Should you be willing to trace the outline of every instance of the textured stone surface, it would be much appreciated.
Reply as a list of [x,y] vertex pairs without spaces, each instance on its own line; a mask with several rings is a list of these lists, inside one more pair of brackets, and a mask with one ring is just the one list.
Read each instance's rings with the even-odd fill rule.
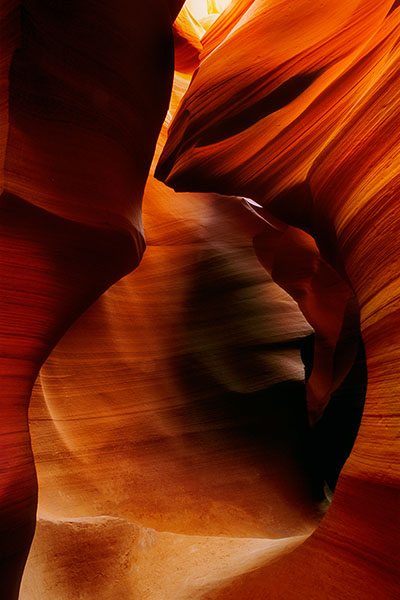
[[[81,519],[39,521],[30,559],[38,565],[34,571],[28,569],[23,581],[21,595],[32,600],[43,598],[43,590],[49,593],[48,597],[70,598],[77,597],[88,600],[94,597],[109,600],[119,597],[150,600],[162,600],[167,597],[179,600],[189,600],[203,596],[209,590],[221,587],[234,576],[253,569],[262,564],[272,561],[303,541],[304,537],[276,540],[179,535],[154,531],[117,518],[98,517]],[[52,562],[47,561],[49,553],[53,558]]]
[[[40,486],[39,513],[47,538],[39,529],[26,572],[22,600],[39,588],[42,598],[52,598],[58,581],[58,593],[67,599],[71,593],[70,564],[75,565],[81,593],[90,599],[93,573],[106,569],[98,554],[113,532],[114,522],[107,516],[96,543],[90,542],[90,566],[81,563],[82,551],[67,548],[52,579],[54,559],[59,550],[44,550],[57,543],[57,528],[67,519],[89,520],[109,514],[123,519],[124,531],[150,530],[157,541],[149,554],[132,540],[130,532],[123,535],[133,563],[141,562],[140,568],[132,570],[123,550],[115,549],[110,568],[102,577],[101,598],[117,598],[122,593],[110,574],[118,571],[132,598],[196,598],[285,553],[303,541],[317,525],[325,509],[313,489],[314,474],[307,447],[311,442],[306,413],[300,344],[312,330],[291,297],[268,277],[253,252],[252,238],[264,230],[264,223],[238,199],[213,195],[177,194],[150,176],[144,198],[147,251],[138,269],[111,288],[77,321],[50,356],[40,374],[30,408],[30,426]],[[174,94],[178,94],[183,83],[178,76]]]
[[[398,330],[397,314],[399,293],[397,240],[399,179],[398,100],[399,30],[400,13],[395,2],[359,2],[317,6],[311,2],[291,4],[254,2],[224,42],[205,58],[174,119],[157,174],[178,190],[209,191],[243,195],[256,200],[262,207],[255,209],[274,226],[254,241],[259,258],[284,286],[293,285],[284,268],[292,251],[292,259],[298,263],[306,245],[284,244],[283,263],[276,259],[276,240],[288,235],[287,225],[300,227],[313,236],[324,259],[335,269],[342,286],[350,283],[360,309],[360,320],[367,361],[368,384],[365,408],[359,435],[338,482],[333,502],[323,523],[302,547],[281,561],[231,584],[229,588],[206,598],[344,598],[394,597],[398,594],[399,484],[399,423],[395,406],[399,389]],[[320,294],[333,288],[319,286],[318,268],[305,290],[291,289],[304,313],[323,338],[342,310],[339,301],[329,317],[329,306]],[[344,330],[353,329],[356,306],[345,311]],[[226,64],[223,56],[237,57]]]
[[173,70],[173,52],[170,14],[164,2],[149,2],[136,6],[124,1],[116,12],[109,2],[79,3],[26,0],[22,2],[6,1],[1,8],[1,63],[0,104],[1,112],[0,287],[0,366],[2,411],[0,454],[1,481],[0,504],[0,549],[2,589],[5,598],[17,598],[20,575],[33,532],[36,500],[36,482],[28,432],[27,410],[31,389],[41,364],[69,325],[108,287],[138,264],[144,247],[140,210],[142,196],[158,133],[167,109]]
[[[0,258],[0,369],[3,416],[0,432],[0,573],[3,597],[15,600],[33,532],[38,478],[39,488],[38,526],[21,587],[20,600],[120,599],[173,600],[357,599],[396,598],[399,592],[399,423],[395,404],[399,389],[399,272],[398,255],[400,10],[397,2],[364,0],[338,2],[237,0],[225,9],[227,1],[189,1],[172,28],[181,3],[156,1],[119,4],[28,0],[4,2],[0,10],[2,55],[0,65],[1,151]],[[177,71],[171,97],[173,35]],[[45,359],[33,392],[28,424],[27,411],[33,383]],[[139,265],[146,231],[147,252]]]

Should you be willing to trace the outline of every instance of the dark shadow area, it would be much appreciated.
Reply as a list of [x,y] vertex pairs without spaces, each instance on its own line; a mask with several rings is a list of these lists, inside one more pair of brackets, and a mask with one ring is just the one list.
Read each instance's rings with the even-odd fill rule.
[[321,69],[310,73],[301,73],[290,78],[269,94],[240,112],[226,119],[221,120],[199,136],[196,146],[200,147],[216,143],[225,139],[233,136],[247,129],[265,117],[283,108],[292,102],[306,90],[321,74],[323,70]]
[[313,430],[313,445],[318,468],[333,492],[341,471],[350,454],[358,433],[363,411],[367,386],[367,369],[364,345],[360,334],[357,354],[353,366],[345,379],[338,389],[333,392],[331,399],[322,417]]
[[395,0],[387,16],[391,14],[395,10],[400,7],[400,0]]
[[[164,150],[155,169],[155,178],[167,183],[177,191],[219,192],[218,189],[203,189],[200,183],[204,177],[204,172],[192,173],[188,181],[184,180],[186,175],[180,177],[177,183],[170,176],[171,172],[179,157],[191,145],[201,147],[216,143],[233,136],[252,126],[260,120],[286,106],[299,96],[320,76],[324,69],[320,69],[311,73],[304,73],[293,76],[265,97],[263,97],[247,108],[227,118],[219,120],[203,132],[198,134],[198,125],[195,119],[193,122],[189,110],[183,108],[184,103],[177,115],[176,120],[170,130],[171,139],[176,135],[176,124],[179,123],[180,138],[178,143],[173,143],[173,152],[170,151],[171,140],[166,146],[168,153]],[[235,97],[235,102],[239,105],[248,99],[249,95],[253,93],[252,85],[238,91]],[[270,73],[265,79],[272,78]],[[224,194],[223,189],[219,193]],[[259,86],[264,82],[260,81]]]
[[[248,490],[239,490],[238,496],[246,494],[263,497],[278,522],[284,522],[291,501],[295,511],[311,514],[325,497],[324,488],[326,481],[332,490],[355,441],[363,409],[366,387],[366,370],[363,346],[360,336],[357,358],[339,389],[335,391],[321,421],[312,430],[308,421],[305,385],[313,367],[314,335],[277,340],[274,319],[280,318],[277,305],[260,296],[257,279],[234,264],[234,255],[228,257],[208,251],[200,258],[187,299],[183,334],[187,351],[176,366],[178,377],[186,391],[187,402],[175,411],[183,437],[195,439],[199,449],[199,462],[210,460],[224,462],[225,453],[227,463],[238,462],[242,471],[258,469],[257,489],[250,485]],[[282,381],[282,370],[289,359],[297,360],[300,367],[304,365],[305,379],[296,380],[288,373],[287,379]],[[264,385],[258,389],[254,381],[260,369],[265,369]],[[228,486],[223,477],[235,479],[235,474],[221,473],[221,486]],[[254,340],[248,332],[249,328],[254,330]],[[271,294],[276,285],[271,282]]]
[[309,183],[308,181],[304,181],[295,185],[288,190],[284,190],[268,203],[268,211],[275,217],[279,219],[288,225],[301,229],[312,235],[313,213],[314,203]]
[[[320,514],[319,502],[323,499],[323,484],[310,454],[311,436],[307,413],[305,388],[300,350],[302,342],[297,325],[292,334],[284,330],[284,324],[288,326],[297,310],[294,304],[289,310],[287,296],[272,281],[264,287],[266,278],[254,258],[255,273],[244,269],[240,250],[229,256],[210,250],[202,253],[186,301],[183,330],[186,351],[176,366],[177,378],[185,388],[185,405],[176,408],[174,417],[182,437],[182,444],[196,448],[196,461],[191,465],[192,473],[202,481],[208,476],[214,479],[209,502],[227,495],[238,510],[250,511],[260,522],[265,518],[266,534],[279,537],[298,533]],[[271,289],[271,298],[265,297],[264,290]],[[214,474],[215,464],[223,467]]]
[[[308,463],[311,469],[314,492],[318,497],[326,482],[331,490],[334,491],[341,471],[352,450],[360,425],[363,411],[367,386],[367,373],[366,360],[363,341],[361,335],[359,337],[357,354],[351,369],[338,389],[334,391],[321,419],[310,432],[308,439]],[[314,343],[314,334],[302,340],[301,356],[305,366],[305,377],[307,381],[311,374],[313,365]]]

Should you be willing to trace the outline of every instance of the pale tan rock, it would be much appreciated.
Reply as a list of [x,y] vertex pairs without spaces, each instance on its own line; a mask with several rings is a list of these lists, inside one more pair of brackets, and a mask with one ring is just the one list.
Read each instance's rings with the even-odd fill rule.
[[265,564],[290,551],[305,540],[307,535],[277,540],[178,535],[147,529],[122,519],[104,516],[103,517],[62,520],[38,520],[35,539],[22,583],[20,600],[41,600],[79,598],[83,600],[114,600],[118,598],[133,600],[163,600],[168,597],[177,600],[197,600],[210,590],[214,590],[227,584],[231,579]]

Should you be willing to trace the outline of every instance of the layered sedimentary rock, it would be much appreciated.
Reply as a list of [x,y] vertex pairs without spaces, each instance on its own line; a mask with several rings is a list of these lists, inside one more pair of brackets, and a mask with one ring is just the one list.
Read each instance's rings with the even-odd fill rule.
[[[227,2],[190,2],[171,28],[180,4],[171,2],[169,15],[162,2],[116,8],[102,1],[93,5],[35,2],[4,6],[5,58],[2,63],[2,127],[8,134],[4,152],[2,333],[2,371],[4,406],[2,461],[3,587],[6,598],[14,599],[33,529],[36,483],[26,416],[31,387],[40,366],[63,332],[69,330],[40,370],[30,410],[30,429],[39,485],[38,527],[21,589],[21,600],[82,599],[208,600],[397,597],[398,542],[396,536],[399,474],[395,401],[398,388],[398,290],[397,271],[398,117],[399,3],[365,0],[331,3],[237,0],[216,18]],[[169,109],[156,152],[155,164],[167,140],[156,175],[185,194],[178,194],[150,175],[144,197],[144,225],[148,248],[141,265],[103,294],[70,328],[71,323],[110,285],[138,265],[144,246],[140,207],[145,181],[170,92],[172,33],[176,44],[176,76]],[[368,377],[368,389],[364,415],[357,441],[339,478],[358,431]],[[333,501],[321,525],[331,491],[337,484]],[[198,67],[185,96],[191,72]]]
[[[37,565],[33,578],[24,584],[23,590],[31,600],[54,597],[67,598],[78,596],[82,598],[142,598],[146,600],[162,600],[167,597],[185,600],[202,597],[209,591],[223,587],[234,575],[254,569],[259,565],[271,561],[303,540],[304,536],[273,540],[180,535],[143,528],[117,518],[99,517],[58,521],[47,520],[38,522],[37,533],[32,549],[31,559]],[[74,569],[65,568],[72,563]],[[54,558],[49,562],[49,553]]]
[[201,40],[205,32],[204,28],[198,20],[193,15],[185,4],[174,23],[173,26],[175,53],[175,70],[181,73],[192,73],[198,65],[200,54],[203,48]]
[[36,500],[36,480],[28,432],[27,409],[31,390],[39,368],[52,348],[74,319],[111,284],[138,264],[144,247],[140,211],[141,199],[157,136],[168,105],[173,68],[171,20],[179,9],[178,3],[169,12],[165,2],[148,2],[134,7],[129,1],[121,4],[117,12],[110,3],[48,2],[29,0],[22,2],[4,2],[1,8],[1,206],[1,313],[0,362],[2,407],[1,444],[0,553],[3,598],[16,598],[21,571],[33,532]]
[[[259,214],[270,222],[269,229],[255,239],[255,249],[266,268],[273,269],[277,240],[289,236],[274,272],[277,279],[290,292],[320,335],[334,348],[327,331],[343,313],[344,303],[331,308],[320,294],[329,293],[333,283],[346,304],[346,286],[350,285],[360,307],[360,319],[367,360],[368,386],[364,416],[356,444],[340,478],[332,506],[318,531],[298,550],[277,564],[235,582],[228,589],[205,597],[209,598],[314,598],[338,596],[348,598],[391,597],[397,595],[399,470],[397,434],[399,425],[394,404],[399,387],[398,378],[397,306],[399,297],[397,236],[399,179],[398,100],[399,30],[400,13],[395,2],[359,2],[318,6],[310,2],[292,4],[255,2],[227,34],[216,34],[219,45],[203,61],[181,105],[158,169],[158,175],[179,190],[215,191],[254,198],[260,205]],[[309,264],[326,260],[337,272],[327,277]],[[296,226],[314,236],[318,249],[299,232],[288,233]],[[304,275],[305,289],[291,286]],[[287,265],[303,264],[303,274]],[[316,410],[315,398],[309,396],[310,410]],[[318,272],[327,285],[318,286]],[[308,247],[309,258],[302,261]],[[326,374],[326,363],[320,375]]]
[[[30,411],[30,424],[40,487],[39,526],[23,582],[21,598],[29,598],[40,590],[41,598],[53,598],[55,585],[61,600],[78,588],[85,599],[93,597],[93,581],[97,572],[106,583],[101,598],[116,598],[121,591],[111,581],[117,572],[131,598],[197,598],[209,590],[221,588],[233,578],[281,556],[300,544],[317,525],[325,507],[315,489],[315,475],[309,454],[311,442],[305,406],[304,369],[300,354],[302,342],[312,331],[293,300],[266,275],[252,250],[252,238],[264,230],[264,223],[238,199],[209,195],[177,194],[150,177],[144,198],[144,223],[148,248],[139,268],[110,289],[75,324],[49,358],[41,372]],[[60,554],[59,540],[74,528],[74,538]],[[111,565],[106,570],[102,540],[109,540]],[[178,75],[171,110],[185,80]],[[79,547],[91,540],[85,556]],[[71,581],[70,564],[80,585]],[[110,515],[99,522],[99,515]]]

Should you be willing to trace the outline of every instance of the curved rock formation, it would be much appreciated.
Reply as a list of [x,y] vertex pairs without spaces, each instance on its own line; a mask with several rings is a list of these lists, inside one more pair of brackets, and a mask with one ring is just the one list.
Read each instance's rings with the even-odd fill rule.
[[317,10],[307,0],[282,9],[282,2],[254,2],[233,30],[202,64],[192,81],[174,122],[156,174],[177,190],[208,191],[252,198],[265,205],[281,194],[304,182],[311,165],[345,117],[349,109],[373,82],[381,62],[385,60],[397,38],[396,25],[398,18],[396,10],[385,20],[391,1],[371,2],[356,0],[338,5],[325,1]]
[[[32,386],[43,361],[73,320],[108,287],[138,264],[144,248],[140,211],[141,199],[159,130],[167,108],[173,72],[173,53],[170,12],[164,2],[151,1],[135,6],[130,2],[122,3],[117,12],[110,3],[53,2],[30,0],[20,2],[11,0],[2,4],[0,17],[2,30],[1,95],[1,276],[0,370],[3,413],[0,443],[1,490],[0,546],[2,593],[6,599],[17,598],[19,580],[34,528],[36,497],[36,481],[28,431],[27,409]],[[179,2],[170,11],[177,12]]]
[[[394,404],[399,385],[398,284],[399,100],[400,8],[393,0],[350,0],[335,3],[285,0],[190,1],[172,27],[182,2],[110,3],[49,2],[45,0],[8,1],[0,8],[4,45],[0,81],[2,185],[0,233],[1,263],[0,331],[3,416],[1,434],[0,559],[3,597],[15,600],[34,527],[37,488],[35,466],[39,483],[38,527],[21,587],[20,600],[120,599],[169,600],[348,599],[393,598],[398,595],[398,421]],[[141,205],[143,192],[147,253],[137,269],[144,247]],[[173,35],[177,71],[171,97]],[[177,194],[152,176],[160,155],[156,176],[185,194]],[[27,411],[33,383],[46,357],[34,390],[28,424]],[[169,98],[171,104],[150,166]],[[362,423],[354,446],[364,402],[367,375],[368,386]]]
[[[341,475],[331,508],[315,534],[300,548],[279,563],[237,580],[223,591],[204,596],[211,599],[258,598],[393,597],[398,594],[398,534],[399,470],[398,421],[394,404],[399,386],[398,342],[396,338],[399,286],[397,274],[397,227],[399,215],[396,199],[399,191],[398,86],[400,15],[397,3],[365,0],[332,5],[301,2],[282,8],[282,2],[254,2],[242,18],[199,67],[174,121],[156,175],[178,190],[207,191],[246,196],[258,202],[257,212],[275,227],[255,239],[256,252],[269,269],[277,258],[276,277],[290,292],[291,280],[283,270],[289,261],[300,263],[306,240],[299,245],[291,239],[276,252],[276,238],[283,240],[297,226],[313,236],[324,259],[338,274],[332,276],[354,290],[360,309],[360,322],[367,360],[368,386],[364,414],[357,441]],[[291,293],[316,328],[316,336],[335,322],[329,320],[329,306],[321,299],[320,292],[328,293],[329,277],[318,291],[318,269],[296,275],[307,282],[306,290],[292,289]],[[337,320],[336,341],[345,304],[338,302],[332,313]]]
[[[183,536],[139,527],[121,519],[100,517],[57,521],[39,521],[37,534],[32,549],[31,561],[35,561],[37,568],[32,579],[25,578],[23,590],[31,600],[43,599],[43,590],[48,591],[50,597],[68,598],[77,596],[81,598],[142,598],[146,600],[162,600],[167,597],[182,600],[203,597],[208,591],[220,588],[236,574],[253,569],[282,555],[282,547],[289,552],[291,544],[298,545],[304,537],[274,540],[197,536]],[[73,563],[74,576],[64,566]],[[82,562],[82,553],[87,554],[87,559]],[[48,559],[49,552],[53,558],[51,564]]]
[[[101,597],[118,598],[119,588],[110,584],[111,573],[119,573],[132,598],[196,598],[211,589],[221,588],[234,577],[276,558],[302,542],[317,524],[324,508],[314,495],[314,480],[307,449],[309,441],[303,382],[304,370],[300,355],[301,340],[312,331],[292,299],[265,275],[252,250],[252,238],[263,230],[264,223],[238,200],[204,195],[178,195],[150,177],[144,199],[144,219],[148,248],[139,269],[112,287],[75,324],[52,353],[41,372],[30,412],[30,424],[40,487],[39,512],[41,523],[26,571],[21,596],[24,600],[40,590],[41,599],[53,598],[56,582],[61,600],[71,595],[71,561],[84,598],[93,598],[91,583],[95,573],[103,573],[102,580],[108,582]],[[101,540],[114,539],[115,515],[125,533],[112,545],[112,565],[105,572]],[[77,551],[67,546],[60,557],[58,535],[76,521]],[[149,547],[135,543],[129,531],[151,531]],[[87,526],[93,539],[84,559],[78,545],[86,543],[81,531]],[[104,536],[94,527],[100,515],[111,515],[103,520]],[[130,567],[140,562],[139,571]]]
[[199,58],[203,47],[201,41],[205,31],[204,27],[201,24],[193,15],[185,4],[173,25],[175,53],[175,70],[181,73],[192,73],[199,64]]

